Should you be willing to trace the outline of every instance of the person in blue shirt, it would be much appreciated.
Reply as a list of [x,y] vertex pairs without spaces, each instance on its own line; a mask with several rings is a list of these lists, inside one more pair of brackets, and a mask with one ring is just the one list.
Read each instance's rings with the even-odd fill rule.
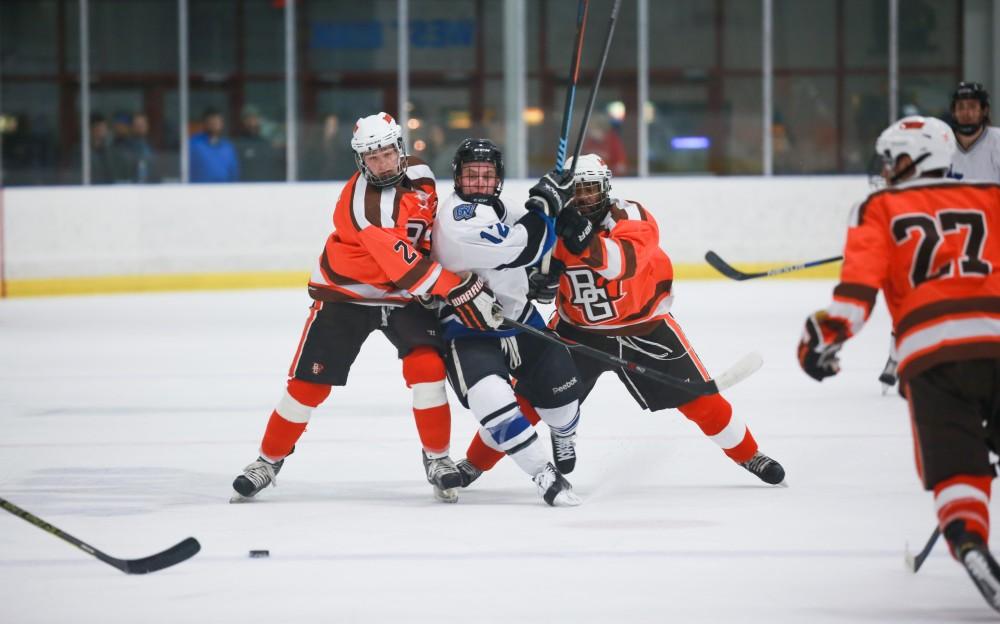
[[196,183],[211,183],[236,182],[240,178],[237,154],[231,142],[222,136],[224,125],[223,117],[217,109],[209,108],[202,114],[203,131],[192,136],[189,141],[190,157],[190,181]]

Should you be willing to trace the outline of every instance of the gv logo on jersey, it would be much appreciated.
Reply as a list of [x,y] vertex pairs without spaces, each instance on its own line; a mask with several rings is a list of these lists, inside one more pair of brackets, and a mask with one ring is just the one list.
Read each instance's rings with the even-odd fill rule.
[[456,221],[469,220],[474,219],[476,212],[476,205],[469,203],[464,204],[460,204],[455,207],[453,211],[453,216]]

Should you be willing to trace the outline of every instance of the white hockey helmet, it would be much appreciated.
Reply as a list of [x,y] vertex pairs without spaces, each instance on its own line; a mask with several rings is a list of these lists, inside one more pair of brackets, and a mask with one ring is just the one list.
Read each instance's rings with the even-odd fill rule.
[[[377,187],[392,186],[401,180],[406,170],[406,157],[401,128],[392,116],[386,113],[382,112],[377,114],[359,118],[355,124],[351,143],[358,169],[372,185]],[[394,146],[398,153],[398,164],[395,170],[388,174],[380,176],[373,173],[364,161],[365,154],[390,146]]]
[[875,145],[875,151],[883,160],[883,165],[889,172],[893,171],[899,158],[903,155],[908,155],[913,163],[904,170],[891,175],[888,182],[891,184],[908,177],[912,171],[914,177],[919,177],[928,172],[948,169],[951,165],[952,157],[956,150],[956,141],[951,127],[943,121],[932,117],[908,116],[897,121],[884,130],[878,138]]
[[579,213],[598,225],[603,220],[610,207],[611,171],[602,158],[596,154],[583,154],[579,158],[574,169],[574,161],[572,157],[566,162],[565,169],[574,171],[574,188],[576,197],[574,205]]

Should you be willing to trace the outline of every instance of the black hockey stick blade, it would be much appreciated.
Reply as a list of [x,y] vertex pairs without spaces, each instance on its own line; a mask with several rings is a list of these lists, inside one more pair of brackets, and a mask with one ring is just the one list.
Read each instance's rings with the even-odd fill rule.
[[941,534],[940,528],[936,526],[924,547],[918,554],[914,555],[910,552],[907,544],[905,552],[905,558],[907,566],[913,573],[917,573],[931,552]]
[[761,368],[763,361],[760,355],[755,352],[749,353],[720,375],[710,380],[686,380],[668,375],[598,349],[574,342],[553,332],[543,330],[505,317],[504,324],[521,329],[544,340],[561,345],[587,356],[622,368],[627,371],[646,377],[662,384],[683,390],[694,395],[703,396],[713,395],[742,381]]
[[831,257],[813,261],[781,267],[760,272],[743,272],[733,267],[712,250],[705,253],[705,261],[724,276],[737,281],[741,281],[777,275],[801,270],[842,260],[843,256]]
[[157,571],[174,565],[192,557],[200,551],[200,544],[195,538],[190,537],[167,549],[151,556],[137,559],[121,559],[113,557],[52,525],[27,511],[0,497],[0,507],[51,534],[75,546],[90,555],[128,574],[144,574]]

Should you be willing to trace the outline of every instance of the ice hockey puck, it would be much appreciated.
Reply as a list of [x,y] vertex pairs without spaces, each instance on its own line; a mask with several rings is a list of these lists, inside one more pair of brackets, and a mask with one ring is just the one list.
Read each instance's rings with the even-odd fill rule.
[[250,550],[248,555],[252,558],[265,558],[269,557],[269,550]]

